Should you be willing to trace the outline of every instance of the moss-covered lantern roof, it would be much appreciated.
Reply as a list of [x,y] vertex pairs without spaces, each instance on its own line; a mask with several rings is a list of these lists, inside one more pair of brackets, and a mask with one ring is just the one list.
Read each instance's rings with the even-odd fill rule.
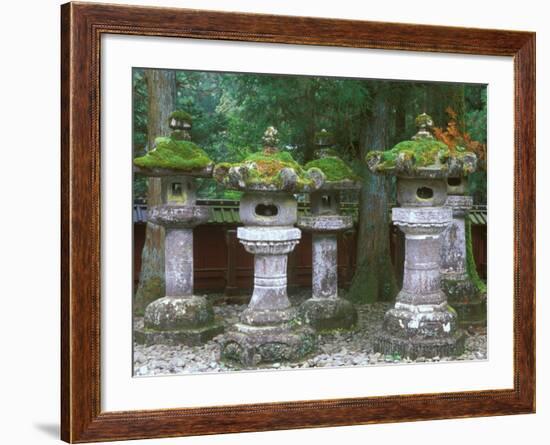
[[205,151],[191,141],[189,133],[192,124],[191,115],[178,109],[169,115],[169,126],[173,130],[170,137],[156,137],[154,147],[146,155],[133,159],[135,171],[145,175],[155,177],[180,175],[198,177],[211,177],[214,164]]
[[278,142],[277,130],[270,126],[266,131],[263,138],[264,146],[263,150],[252,154],[248,156],[240,162],[234,163],[220,163],[215,166],[213,175],[216,180],[225,187],[232,189],[244,191],[256,191],[275,192],[279,191],[296,192],[307,192],[317,190],[323,183],[325,178],[323,173],[317,168],[304,169],[299,163],[295,161],[290,153],[279,150],[276,146]]
[[332,149],[333,141],[332,134],[324,129],[316,133],[315,138],[315,142],[318,147],[315,152],[317,159],[311,161],[306,164],[305,169],[317,168],[322,171],[325,176],[325,180],[321,188],[324,190],[341,190],[358,189],[360,186],[360,179],[346,162],[338,156],[336,151]]
[[384,174],[391,174],[402,177],[416,177],[435,178],[458,177],[466,176],[475,171],[477,167],[477,158],[476,154],[458,146],[451,149],[445,144],[435,139],[432,135],[433,119],[428,115],[424,113],[415,118],[418,129],[417,134],[407,141],[400,142],[388,151],[372,151],[367,154],[366,161],[369,168],[373,173]]

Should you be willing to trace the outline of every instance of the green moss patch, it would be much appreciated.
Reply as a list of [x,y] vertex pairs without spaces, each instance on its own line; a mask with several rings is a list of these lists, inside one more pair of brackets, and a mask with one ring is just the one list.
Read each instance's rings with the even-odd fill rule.
[[449,154],[449,149],[445,144],[439,141],[431,139],[422,139],[418,140],[404,141],[398,144],[390,150],[381,152],[374,151],[368,153],[366,158],[367,162],[374,157],[380,156],[380,160],[376,170],[381,171],[394,168],[398,157],[403,157],[408,160],[411,160],[414,165],[418,167],[426,167],[432,165],[438,165],[447,161]]
[[399,170],[399,165],[408,165],[412,171],[418,168],[426,168],[435,167],[443,170],[447,170],[449,165],[453,164],[453,172],[462,175],[468,175],[474,171],[476,164],[475,155],[463,147],[457,146],[451,151],[448,146],[441,142],[434,139],[425,138],[416,140],[403,141],[391,149],[386,151],[373,151],[368,153],[365,159],[372,171],[379,172],[393,171],[397,167]]
[[134,164],[139,167],[147,169],[171,169],[184,171],[188,172],[205,168],[213,162],[202,149],[192,142],[183,140],[175,140],[171,138],[164,137],[160,137],[155,140],[155,148],[149,152],[144,156],[134,159]]
[[293,169],[297,175],[297,189],[302,190],[312,185],[313,181],[308,176],[305,169],[293,159],[290,153],[286,152],[257,152],[248,156],[242,161],[238,163],[223,163],[217,164],[214,170],[214,178],[219,182],[227,186],[232,186],[232,179],[228,172],[233,167],[246,167],[246,174],[243,178],[246,188],[252,187],[256,185],[262,185],[280,187],[283,183],[283,179],[281,176],[281,171],[286,168]]
[[175,110],[177,111],[172,112],[169,117],[169,121],[173,120],[171,119],[177,119],[175,120],[187,122],[191,124],[192,122],[192,118],[190,114],[184,111],[180,110]]
[[333,182],[345,180],[359,180],[359,178],[347,164],[341,159],[337,157],[327,157],[311,161],[305,165],[305,169],[318,168],[325,174],[327,181]]

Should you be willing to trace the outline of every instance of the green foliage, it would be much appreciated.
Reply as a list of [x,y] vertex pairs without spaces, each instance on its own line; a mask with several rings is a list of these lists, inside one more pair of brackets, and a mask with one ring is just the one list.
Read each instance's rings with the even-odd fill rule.
[[[472,139],[487,144],[487,88],[483,85],[468,85],[465,90],[466,104],[467,108],[466,115],[466,129]],[[469,177],[469,193],[474,199],[475,204],[487,204],[487,179],[486,166],[481,165],[481,171],[476,172]]]
[[[456,93],[454,85],[428,83],[323,77],[178,71],[176,75],[177,90],[176,109],[183,110],[193,119],[192,141],[203,148],[210,159],[220,162],[235,163],[241,161],[251,154],[268,126],[276,126],[281,145],[297,162],[306,163],[313,160],[319,130],[323,128],[333,136],[333,152],[360,173],[364,180],[368,179],[368,172],[359,165],[362,161],[361,147],[365,140],[365,128],[375,95],[382,91],[393,118],[383,126],[391,144],[407,139],[416,132],[415,117],[422,112],[428,112],[440,127],[446,124],[438,118],[451,103]],[[147,150],[147,91],[142,69],[133,69],[133,143],[134,157],[143,156]],[[486,85],[468,85],[463,88],[467,130],[475,140],[486,141]],[[213,181],[203,180],[198,195],[205,198],[223,198],[228,192]],[[484,179],[475,191],[476,202],[485,202]]]
[[323,158],[308,162],[305,166],[306,169],[314,168],[318,168],[325,174],[326,180],[331,182],[340,181],[347,179],[352,180],[358,180],[360,179],[346,163],[341,159],[337,157],[325,157]]
[[480,293],[487,293],[487,288],[485,283],[479,276],[477,269],[473,253],[472,241],[471,226],[471,222],[467,217],[466,222],[466,250],[467,268],[467,272],[472,281]]
[[148,178],[140,174],[136,174],[133,183],[133,199],[135,200],[137,199],[142,200],[146,199],[147,195],[148,187]]
[[487,143],[487,88],[483,85],[470,85],[465,88],[466,107],[467,107],[465,122],[466,120],[466,130],[472,139],[483,143]]
[[134,164],[145,169],[152,169],[159,168],[180,170],[189,172],[202,169],[208,166],[212,162],[205,152],[195,144],[189,141],[177,140],[165,137],[160,137],[155,139],[155,148],[151,150],[144,156],[134,159]]

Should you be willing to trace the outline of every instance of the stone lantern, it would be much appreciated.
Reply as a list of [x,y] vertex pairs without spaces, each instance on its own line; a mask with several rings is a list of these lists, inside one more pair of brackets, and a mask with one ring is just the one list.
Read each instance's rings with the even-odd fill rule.
[[473,205],[473,198],[467,195],[467,187],[468,181],[467,176],[447,177],[447,196],[446,206],[452,208],[453,218],[451,224],[443,233],[441,251],[441,278],[442,288],[447,296],[449,302],[457,312],[458,320],[461,325],[471,325],[484,324],[486,320],[485,302],[483,296],[469,275],[467,267],[466,228],[465,221]]
[[237,237],[247,251],[254,255],[254,290],[249,304],[240,317],[240,322],[218,339],[221,348],[220,355],[221,360],[244,366],[255,366],[267,363],[298,360],[313,351],[315,347],[315,336],[311,328],[301,325],[296,309],[292,307],[287,295],[287,257],[299,242],[302,232],[293,226],[297,220],[297,203],[293,193],[317,190],[321,185],[325,176],[317,169],[305,170],[286,152],[278,151],[277,131],[271,126],[264,135],[264,148],[262,152],[254,153],[241,162],[234,164],[224,163],[216,165],[213,176],[225,187],[243,191],[239,209],[240,219],[244,226],[238,228]]
[[301,311],[306,322],[319,331],[324,331],[336,329],[350,329],[357,323],[357,312],[351,302],[338,297],[338,261],[337,240],[338,232],[353,228],[353,220],[351,215],[340,215],[340,199],[341,191],[348,190],[358,190],[360,186],[359,178],[355,175],[349,166],[330,149],[332,143],[332,136],[326,130],[322,130],[316,136],[317,149],[315,153],[317,159],[306,164],[305,168],[318,168],[325,174],[325,181],[320,189],[311,192],[310,196],[311,206],[311,214],[302,216],[298,219],[298,226],[303,230],[312,232],[312,297],[302,304]]
[[134,330],[136,342],[148,344],[180,344],[195,345],[202,344],[223,331],[222,324],[215,319],[212,307],[205,297],[193,294],[193,227],[206,222],[210,216],[210,207],[196,205],[196,190],[195,177],[212,177],[213,163],[202,149],[190,141],[191,117],[184,112],[178,111],[171,114],[169,122],[172,133],[170,137],[160,137],[155,140],[155,148],[144,156],[134,160],[135,171],[148,176],[162,178],[161,192],[162,204],[148,208],[148,220],[165,228],[165,271],[166,295],[150,303],[145,309],[144,328]]
[[452,209],[445,206],[447,198],[447,178],[464,176],[475,170],[477,161],[476,155],[458,147],[452,150],[444,144],[434,139],[431,133],[433,122],[430,116],[423,114],[416,118],[418,132],[411,140],[402,142],[386,152],[370,152],[365,160],[373,173],[397,175],[397,199],[399,206],[392,210],[392,221],[405,233],[405,254],[403,287],[397,296],[395,306],[385,314],[382,330],[374,340],[375,349],[385,354],[397,354],[410,358],[460,355],[464,348],[464,334],[458,329],[456,313],[447,303],[447,297],[441,289],[440,269],[441,263],[440,248],[442,234],[452,221]]

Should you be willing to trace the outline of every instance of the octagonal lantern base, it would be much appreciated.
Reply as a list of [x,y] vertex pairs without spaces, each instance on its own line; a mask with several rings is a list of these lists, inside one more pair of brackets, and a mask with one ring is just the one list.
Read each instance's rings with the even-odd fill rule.
[[182,345],[193,346],[198,346],[206,343],[210,340],[224,331],[223,325],[220,321],[216,320],[210,324],[197,328],[191,328],[175,330],[158,331],[150,329],[142,328],[134,329],[134,341],[139,344],[143,344],[147,346],[160,344],[172,346]]
[[300,313],[305,322],[317,331],[321,333],[340,329],[345,330],[352,330],[356,325],[358,317],[357,311],[351,302],[340,298],[311,298],[303,303],[300,308]]
[[464,352],[465,336],[462,332],[458,331],[452,335],[444,338],[422,338],[418,339],[414,338],[403,338],[397,337],[385,332],[376,335],[374,339],[375,350],[387,355],[394,355],[398,354],[402,357],[408,357],[414,360],[419,357],[431,358],[436,357],[456,356],[460,355]]
[[465,337],[462,331],[456,327],[456,314],[444,303],[439,306],[420,308],[410,308],[405,305],[397,303],[395,308],[391,309],[385,314],[382,332],[377,335],[374,340],[374,349],[386,355],[398,354],[403,357],[408,357],[412,359],[419,357],[429,358],[461,355],[464,351],[464,345]]
[[168,344],[173,345],[177,344],[198,345],[206,342],[223,331],[223,324],[215,318],[212,306],[204,296],[187,295],[189,296],[166,296],[150,303],[146,308],[144,318],[144,327],[135,331],[135,339],[138,343],[151,344]]
[[316,337],[312,328],[287,324],[281,326],[259,327],[240,324],[236,324],[232,330],[217,338],[220,348],[219,359],[223,362],[240,367],[258,367],[279,362],[292,362],[301,360],[316,350]]
[[448,278],[444,276],[441,281],[442,290],[447,296],[448,303],[457,313],[458,324],[461,326],[482,326],[486,324],[486,301],[484,294],[480,293],[476,286],[467,276],[459,279],[453,278]]

